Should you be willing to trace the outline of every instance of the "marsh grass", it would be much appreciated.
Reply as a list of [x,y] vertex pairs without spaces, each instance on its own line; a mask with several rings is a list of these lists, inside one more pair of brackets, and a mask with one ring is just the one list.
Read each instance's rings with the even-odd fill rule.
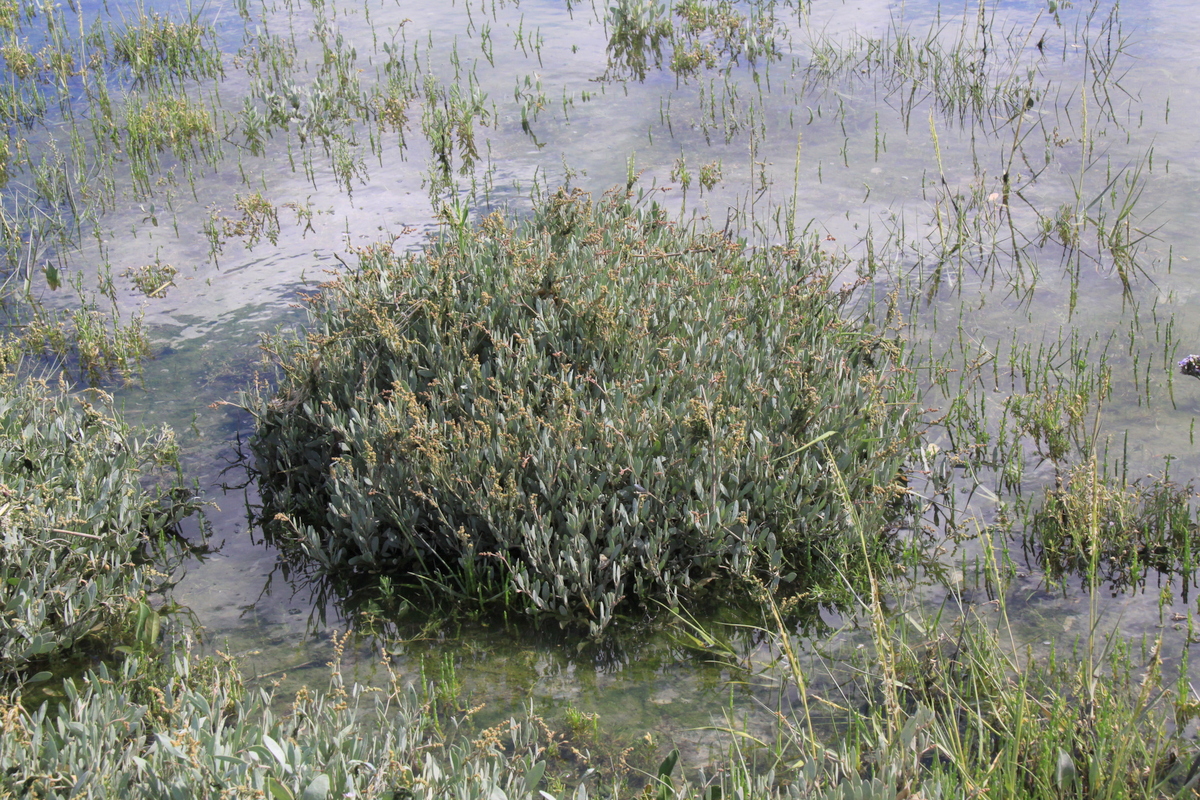
[[[27,355],[43,357],[79,378],[93,383],[137,374],[150,349],[138,314],[120,311],[111,268],[105,261],[101,219],[122,198],[151,199],[169,193],[182,174],[193,178],[196,159],[213,164],[218,148],[217,118],[190,89],[198,79],[219,79],[221,64],[212,29],[192,17],[181,23],[143,12],[116,31],[76,9],[28,5],[11,14],[8,39],[3,51],[8,78],[5,82],[4,180],[6,184],[0,242],[7,267],[1,289],[5,337]],[[84,287],[85,273],[68,267],[89,234],[100,244],[100,264],[91,274],[96,286]],[[45,296],[45,292],[71,286],[74,303]],[[158,226],[153,202],[146,220]]]
[[119,322],[119,314],[102,306],[96,297],[80,292],[78,307],[58,312],[36,304],[26,311],[32,315],[20,322],[18,332],[8,340],[12,346],[0,352],[7,360],[3,362],[6,369],[13,370],[19,369],[23,359],[31,357],[42,359],[67,375],[96,385],[115,374],[130,378],[140,373],[143,364],[151,357],[152,350],[149,338],[139,316]]
[[1036,78],[1038,57],[1028,51],[1034,28],[1006,27],[997,18],[997,7],[980,3],[977,14],[965,13],[942,20],[940,9],[935,20],[923,31],[894,16],[885,34],[875,37],[852,33],[844,42],[814,35],[811,44],[809,80],[824,83],[846,78],[875,85],[894,101],[907,129],[915,109],[931,104],[947,119],[965,126],[979,125],[987,131],[1010,124],[1040,101],[1042,90]]
[[[1091,603],[1087,630],[1072,644],[1033,649],[1009,618],[1007,575],[995,556],[1004,546],[1001,541],[984,551],[980,588],[987,601],[972,604],[952,592],[944,606],[929,613],[900,596],[862,596],[859,618],[848,625],[840,646],[822,645],[820,659],[800,655],[794,635],[776,614],[772,631],[777,667],[784,673],[779,714],[788,735],[757,741],[760,769],[769,764],[775,777],[802,788],[798,796],[899,798],[976,796],[1025,798],[1190,796],[1200,776],[1200,752],[1184,725],[1195,714],[1196,700],[1182,670],[1175,679],[1167,667],[1162,638],[1143,638],[1140,649],[1116,633],[1104,633],[1095,602]],[[1100,531],[1108,522],[1097,514],[1111,498],[1092,491],[1083,502],[1088,512],[1077,523],[1093,533],[1086,543],[1091,566],[1084,573],[1094,599],[1103,574]],[[727,640],[706,636],[709,647]]]
[[150,198],[155,192],[154,180],[161,172],[159,156],[168,151],[177,161],[186,164],[200,157],[211,161],[217,157],[218,140],[216,123],[210,110],[190,98],[163,94],[146,102],[132,101],[126,108],[124,147],[129,157],[133,180],[140,197]]
[[[1158,797],[1186,792],[1195,779],[1195,744],[1175,727],[1176,708],[1191,701],[1164,679],[1158,642],[1152,645],[1143,663],[1118,641],[1080,643],[1075,650],[1036,657],[1012,646],[1013,634],[1001,610],[969,611],[956,623],[915,630],[902,623],[889,623],[887,648],[896,655],[891,671],[879,670],[883,663],[863,665],[857,692],[845,685],[838,704],[860,704],[840,745],[842,774],[878,776],[901,793],[920,793],[932,796],[961,796],[976,793],[992,797]],[[890,686],[895,686],[901,709],[896,715],[873,698]]]
[[609,33],[608,49],[609,67],[606,77],[612,81],[623,76],[641,81],[645,79],[650,69],[658,68],[663,62],[663,54],[674,30],[668,14],[667,6],[653,0],[620,0],[611,6],[605,20]]
[[213,27],[201,23],[195,14],[178,22],[162,16],[156,12],[141,11],[135,19],[126,22],[123,28],[110,32],[112,58],[128,66],[135,80],[146,82],[154,81],[172,83],[193,80],[218,78],[223,74],[221,54],[215,43]]
[[735,66],[757,67],[781,58],[778,41],[786,32],[775,17],[775,3],[750,3],[746,9],[726,0],[689,0],[676,4],[664,4],[648,0],[621,0],[608,8],[604,21],[608,37],[607,49],[608,65],[602,79],[608,81],[628,80],[645,81],[651,71],[667,66],[678,80],[688,80],[709,71],[728,74]]
[[1113,591],[1135,590],[1144,586],[1149,573],[1181,585],[1185,598],[1194,576],[1198,529],[1191,506],[1196,494],[1191,485],[1179,486],[1166,475],[1126,484],[1116,477],[1098,474],[1097,469],[1086,463],[1075,466],[1051,488],[1047,489],[1039,507],[1034,511],[1024,545],[1052,581],[1062,581],[1067,575],[1086,576],[1093,572]]
[[[1185,683],[1169,679],[1161,641],[1149,641],[1141,650],[1092,634],[1073,649],[1036,656],[1017,641],[1000,602],[932,617],[889,613],[869,626],[866,646],[852,646],[840,669],[825,681],[796,650],[787,628],[761,629],[787,657],[770,670],[783,688],[775,733],[762,738],[727,721],[728,746],[691,765],[650,734],[622,747],[606,728],[606,720],[567,705],[560,719],[545,719],[530,707],[486,727],[477,720],[483,707],[467,698],[451,660],[421,668],[419,680],[406,679],[384,657],[385,681],[370,689],[346,682],[340,669],[348,639],[336,635],[327,688],[301,687],[290,700],[243,684],[231,660],[196,659],[181,645],[139,654],[62,684],[62,695],[34,709],[13,694],[0,701],[0,779],[10,792],[51,796],[73,789],[133,797],[215,797],[232,792],[261,792],[274,797],[475,798],[629,797],[682,798],[752,797],[815,800],[987,797],[1006,798],[1153,798],[1188,795],[1199,778],[1196,745],[1180,732],[1198,706]],[[814,711],[816,722],[797,716],[802,697]],[[720,641],[695,629],[709,643]]]

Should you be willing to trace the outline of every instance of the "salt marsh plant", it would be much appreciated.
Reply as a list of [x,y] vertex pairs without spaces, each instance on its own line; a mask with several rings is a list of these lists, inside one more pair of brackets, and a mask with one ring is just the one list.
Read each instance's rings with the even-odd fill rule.
[[[102,402],[72,397],[31,382],[17,385],[8,377],[0,397],[0,599],[4,622],[0,629],[0,664],[5,670],[20,669],[63,653],[89,634],[102,633],[122,620],[167,578],[150,561],[179,521],[198,510],[198,502],[180,481],[173,438],[166,432],[136,433],[105,409]],[[158,487],[143,484],[157,477]]]
[[[345,682],[339,667],[345,640],[336,636],[331,681],[325,690],[301,687],[290,700],[246,686],[229,660],[195,659],[181,645],[161,656],[132,657],[116,667],[102,664],[78,681],[65,681],[57,704],[32,708],[13,693],[0,698],[0,790],[15,796],[54,797],[209,798],[250,795],[277,798],[483,798],[642,797],[664,800],[731,797],[803,800],[939,798],[978,796],[1009,798],[1154,798],[1190,795],[1198,780],[1196,746],[1176,730],[1195,716],[1196,705],[1186,686],[1165,679],[1161,645],[1151,642],[1141,657],[1117,643],[1096,663],[1085,652],[1036,659],[1005,649],[991,623],[969,614],[954,622],[895,618],[883,631],[896,636],[889,668],[882,669],[868,646],[854,648],[853,663],[819,713],[822,722],[837,720],[839,729],[795,727],[784,708],[778,733],[767,742],[745,731],[700,763],[687,763],[676,750],[655,756],[652,736],[618,755],[645,764],[640,781],[617,764],[601,764],[582,744],[603,735],[603,721],[568,707],[565,729],[556,729],[529,707],[484,729],[451,687],[422,680],[412,685],[387,663],[384,685],[367,688]],[[895,706],[877,702],[888,683],[893,684]]]
[[[592,31],[605,23],[608,42],[579,85],[547,58],[534,9],[470,2],[448,59],[442,29],[409,20],[378,24],[376,3],[292,2],[262,7],[240,0],[242,50],[222,56],[230,15],[136,13],[125,21],[92,21],[92,11],[0,2],[0,90],[3,282],[13,300],[0,350],[56,354],[94,381],[146,354],[146,337],[64,277],[74,248],[91,236],[104,255],[107,211],[142,202],[150,226],[177,212],[177,183],[203,166],[236,163],[245,190],[222,179],[205,226],[214,259],[230,236],[262,248],[281,240],[280,207],[311,224],[315,210],[274,197],[260,158],[348,193],[367,177],[368,153],[383,166],[414,143],[444,240],[411,260],[377,245],[315,301],[308,337],[275,337],[280,383],[251,394],[268,524],[290,559],[419,603],[445,595],[602,630],[614,619],[686,599],[725,598],[761,583],[799,605],[862,598],[880,659],[860,664],[859,710],[818,768],[808,719],[773,777],[730,761],[746,795],[877,796],[1063,794],[1135,773],[1162,788],[1156,755],[1181,744],[1141,725],[1161,708],[1125,695],[1107,730],[1071,713],[1071,698],[1098,696],[1095,672],[1032,667],[997,649],[985,623],[913,629],[883,613],[888,558],[909,497],[927,494],[939,532],[968,536],[963,514],[992,485],[999,527],[1023,533],[1053,578],[1081,568],[1135,584],[1141,569],[1190,574],[1194,524],[1185,512],[1190,490],[1165,483],[1094,487],[1070,464],[1096,455],[1094,415],[1123,359],[1074,340],[1071,332],[1011,324],[980,321],[998,303],[997,276],[1027,314],[1040,269],[1057,263],[1070,280],[1071,312],[1091,265],[1119,279],[1136,318],[1148,233],[1137,207],[1154,159],[1130,160],[1101,124],[1126,136],[1134,116],[1116,102],[1125,40],[1116,12],[1081,11],[1079,25],[988,1],[836,42],[806,22],[804,3],[628,0],[593,5]],[[228,701],[209,700],[224,713],[172,718],[166,730],[135,725],[105,763],[164,793],[194,796],[198,784],[280,797],[449,791],[413,763],[385,788],[339,717],[315,715],[328,732],[292,725],[202,741],[221,755],[196,766],[196,730],[244,722]],[[538,209],[530,223],[490,217],[478,231],[479,197],[525,203],[492,177],[547,165],[512,149],[522,130],[541,149],[586,133],[627,141],[612,100],[642,112],[653,92],[660,112],[647,135],[670,137],[677,185],[700,187],[693,213],[721,216],[731,191],[748,179],[721,236],[698,232],[622,196],[593,207],[566,194]],[[842,205],[858,230],[853,194],[801,184],[810,162],[848,171],[872,151],[881,178],[862,176],[872,203],[901,171],[921,187],[891,200],[888,243],[863,236],[862,282],[878,291],[882,338],[860,329],[830,282],[854,267],[852,250],[829,256],[802,235],[805,193]],[[54,759],[81,729],[110,733],[75,707],[6,729],[46,747],[12,756],[21,789],[56,791],[84,772]],[[177,276],[151,253],[98,272],[101,293],[115,299],[114,273],[155,297]],[[25,307],[42,288],[76,287],[70,313]],[[931,433],[915,459],[917,389],[922,379]],[[1150,359],[1136,355],[1129,327],[1135,386],[1149,403]],[[88,697],[113,716],[129,705],[98,690]],[[915,363],[896,334],[929,347],[928,361]],[[739,246],[739,229],[787,247]],[[1154,744],[1128,759],[1128,728]],[[789,173],[794,200],[778,206],[778,176]],[[356,760],[341,773],[327,766],[334,751]],[[651,142],[637,167],[662,168]],[[476,775],[500,762],[451,762]],[[838,158],[821,141],[840,126]],[[773,16],[790,4],[796,27]]]
[[[1014,646],[1014,634],[1001,605],[1001,611],[961,609],[962,616],[948,622],[896,616],[886,626],[888,659],[877,658],[879,650],[855,660],[857,678],[840,682],[838,695],[827,702],[828,715],[850,722],[839,742],[818,751],[824,758],[799,750],[807,770],[820,775],[822,762],[829,782],[858,783],[866,773],[889,790],[881,797],[1150,798],[1193,796],[1198,779],[1198,748],[1175,724],[1193,713],[1194,695],[1185,682],[1175,684],[1164,672],[1162,641],[1149,641],[1140,649],[1118,639],[1079,641],[1071,650],[1040,655]],[[804,720],[796,720],[794,745],[804,744]],[[897,704],[881,702],[891,686]]]
[[148,13],[141,11],[137,17],[122,28],[110,32],[112,57],[119,63],[127,65],[135,79],[142,82],[156,81],[172,83],[206,78],[213,79],[223,74],[221,53],[216,45],[213,28],[200,22],[195,14],[181,21],[172,20],[152,11]]
[[[884,560],[905,499],[900,473],[918,435],[911,378],[897,342],[865,332],[841,315],[816,243],[791,250],[751,251],[721,235],[680,228],[656,208],[639,210],[624,191],[598,202],[561,191],[541,204],[532,222],[514,225],[494,215],[468,236],[448,238],[421,256],[397,256],[381,245],[362,250],[358,266],[315,298],[306,335],[273,337],[267,345],[280,370],[277,390],[261,387],[243,400],[257,420],[253,449],[263,494],[263,516],[277,540],[332,572],[371,574],[387,571],[410,582],[428,581],[483,606],[496,603],[601,631],[617,615],[695,595],[704,587],[763,583],[811,602],[839,598],[864,570],[864,559]],[[870,547],[848,542],[828,472],[835,462],[858,502]]]
[[1077,465],[1045,492],[1044,499],[1033,514],[1025,544],[1052,582],[1071,575],[1084,576],[1093,575],[1115,591],[1141,587],[1150,573],[1180,580],[1185,596],[1194,576],[1200,531],[1190,504],[1195,495],[1192,485],[1179,486],[1166,475],[1122,485],[1119,477],[1102,475],[1091,463]]
[[379,799],[461,797],[466,798],[533,797],[547,765],[539,758],[541,731],[531,713],[474,740],[463,718],[437,714],[428,686],[406,687],[396,674],[387,689],[374,692],[343,684],[336,668],[328,692],[301,690],[282,714],[267,691],[247,691],[232,665],[212,660],[194,661],[180,648],[157,664],[153,658],[132,658],[117,666],[101,665],[78,682],[64,681],[65,696],[57,707],[25,708],[16,696],[0,697],[0,794],[29,797],[212,798],[242,796],[313,800],[347,796]]

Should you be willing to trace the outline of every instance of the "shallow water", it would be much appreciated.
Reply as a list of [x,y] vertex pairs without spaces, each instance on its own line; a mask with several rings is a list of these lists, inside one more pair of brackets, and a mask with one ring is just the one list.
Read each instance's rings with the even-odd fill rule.
[[[1200,317],[1188,311],[1197,286],[1200,149],[1195,143],[1200,85],[1199,21],[1187,2],[1149,2],[1119,9],[1125,51],[1104,62],[1121,35],[1103,26],[1111,7],[1060,9],[1061,27],[1043,3],[955,4],[817,1],[802,9],[776,5],[778,58],[731,64],[728,54],[690,78],[651,65],[644,80],[598,80],[609,68],[604,4],[545,2],[439,4],[337,2],[252,7],[245,26],[234,4],[210,5],[200,13],[218,29],[227,75],[218,88],[220,107],[235,114],[253,87],[234,57],[260,26],[295,43],[295,85],[306,87],[330,58],[308,33],[319,15],[355,54],[353,69],[365,87],[375,84],[391,47],[417,75],[487,94],[474,130],[481,160],[463,173],[457,149],[450,183],[432,192],[437,157],[421,131],[422,100],[410,104],[405,150],[391,131],[376,155],[365,124],[347,126],[348,152],[360,164],[348,184],[317,146],[307,175],[298,135],[278,132],[262,156],[252,156],[230,136],[218,167],[197,167],[195,183],[159,192],[156,225],[148,223],[147,200],[128,197],[102,219],[103,237],[64,257],[85,276],[107,259],[116,271],[160,260],[180,270],[164,299],[147,299],[121,282],[123,314],[143,313],[157,350],[142,383],[115,391],[131,421],[171,424],[185,446],[185,464],[217,506],[210,514],[214,552],[190,566],[173,593],[203,627],[207,647],[239,655],[248,673],[291,685],[323,683],[333,632],[346,627],[335,602],[315,599],[311,587],[285,577],[274,553],[246,523],[253,487],[223,493],[219,485],[241,483],[237,470],[221,474],[251,431],[249,416],[227,403],[259,369],[258,335],[301,322],[300,298],[353,259],[352,248],[394,236],[396,249],[415,249],[440,230],[436,212],[448,200],[466,202],[475,221],[495,208],[524,213],[532,195],[566,183],[599,193],[637,178],[652,201],[759,242],[780,242],[791,230],[816,232],[831,253],[876,260],[866,284],[880,303],[898,287],[898,329],[953,368],[992,353],[998,366],[967,386],[996,407],[1014,385],[1008,353],[1077,335],[1090,345],[1086,358],[1061,351],[1049,361],[1060,376],[1095,366],[1104,350],[1114,386],[1094,427],[1132,477],[1159,473],[1168,457],[1172,474],[1186,483],[1200,464],[1190,431],[1200,411],[1200,385],[1174,374],[1174,360],[1200,345]],[[737,723],[765,730],[781,698],[764,648],[751,638],[738,645],[749,667],[739,671],[679,645],[668,632],[605,654],[547,635],[519,635],[468,623],[434,633],[401,622],[402,643],[363,640],[352,651],[356,676],[372,680],[383,649],[413,678],[451,661],[468,692],[502,714],[530,701],[550,715],[571,707],[594,712],[623,737],[648,732],[705,752],[717,734],[693,729]],[[909,31],[931,52],[974,37],[981,9],[1001,46],[981,68],[990,87],[1033,73],[1031,107],[989,106],[981,113],[944,112],[930,84],[906,83],[903,70],[861,63],[824,78],[809,71],[830,42],[842,54]],[[1008,604],[1020,641],[1044,648],[1088,629],[1092,612],[1079,582],[1051,588],[1014,539]],[[1110,225],[1128,198],[1136,198],[1129,229],[1154,232],[1139,244],[1126,289],[1112,256],[1094,246],[1095,224],[1086,228],[1078,255],[1040,236],[1039,215],[1051,218],[1063,203]],[[1101,599],[1102,627],[1135,636],[1167,630],[1178,654],[1196,595],[1163,600],[1152,576],[1146,590]],[[259,192],[280,210],[277,242],[227,240],[214,261],[202,228],[211,215],[232,214],[235,196]],[[986,469],[975,483],[961,470],[952,484],[962,519],[993,523],[999,504],[1015,501]],[[973,578],[984,544],[947,542],[943,558],[967,603],[991,600]],[[936,608],[948,594],[936,580],[896,590],[901,608]],[[1028,497],[1054,478],[1054,466],[1027,447],[1022,484]],[[702,192],[700,168],[718,164],[721,178]],[[1106,91],[1092,89],[1094,71],[1113,63]],[[953,400],[930,388],[928,407],[946,409]],[[827,648],[855,646],[859,635],[851,628]],[[951,438],[934,428],[930,439],[947,449]],[[307,225],[286,203],[311,213]],[[1001,175],[1012,173],[1007,202]],[[190,88],[209,98],[210,84]]]

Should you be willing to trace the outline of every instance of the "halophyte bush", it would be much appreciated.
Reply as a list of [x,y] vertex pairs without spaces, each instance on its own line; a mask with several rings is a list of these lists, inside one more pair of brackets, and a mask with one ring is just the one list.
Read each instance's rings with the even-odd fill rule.
[[[257,420],[253,445],[267,521],[276,538],[332,574],[404,576],[450,595],[603,630],[615,615],[729,586],[765,585],[813,603],[848,597],[871,561],[883,556],[904,513],[902,467],[919,434],[913,381],[898,342],[871,332],[839,313],[842,294],[832,289],[832,260],[815,245],[761,251],[671,222],[657,207],[639,210],[626,192],[596,201],[560,190],[519,224],[493,214],[472,231],[464,219],[423,254],[395,255],[385,243],[361,250],[359,264],[314,296],[306,332],[278,335],[266,343],[280,370],[276,389],[261,386],[243,399]],[[832,466],[844,477],[869,537],[850,530],[834,483]]]
[[67,651],[86,635],[123,622],[166,577],[152,568],[165,536],[185,517],[197,511],[200,503],[182,483],[176,458],[177,447],[169,431],[135,432],[98,401],[94,402],[32,381],[20,383],[6,377],[0,385],[0,611],[0,670],[18,669]]

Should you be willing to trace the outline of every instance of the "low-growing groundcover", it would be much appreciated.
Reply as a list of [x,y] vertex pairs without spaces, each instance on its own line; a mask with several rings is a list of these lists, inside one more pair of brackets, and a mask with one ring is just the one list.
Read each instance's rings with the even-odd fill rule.
[[20,383],[5,377],[0,387],[0,672],[28,668],[69,650],[82,638],[122,622],[163,580],[149,562],[158,542],[184,517],[197,511],[200,503],[181,483],[174,440],[169,432],[137,433],[100,405],[32,381]]
[[[1012,650],[1012,629],[990,609],[949,623],[939,615],[927,629],[917,614],[874,620],[880,639],[856,647],[827,698],[816,692],[800,664],[768,671],[805,698],[817,721],[798,706],[781,710],[775,733],[762,739],[731,726],[728,749],[681,756],[655,731],[624,741],[593,715],[541,718],[531,704],[484,730],[474,715],[481,710],[451,673],[442,684],[414,683],[384,659],[387,680],[372,688],[343,683],[338,664],[347,639],[335,637],[331,682],[325,691],[301,687],[288,703],[268,690],[246,688],[232,660],[195,659],[178,639],[116,665],[101,664],[80,679],[63,681],[61,698],[34,706],[16,692],[0,692],[0,798],[217,798],[431,800],[554,800],[600,798],[822,800],[989,797],[1007,799],[1195,797],[1200,778],[1200,757],[1189,724],[1199,712],[1185,676],[1176,682],[1164,677],[1161,638],[1135,661],[1130,644],[1116,640],[1083,643],[1066,657],[1033,658],[1022,646]],[[791,633],[739,628],[747,638],[781,652],[793,647]]]
[[[451,594],[602,630],[618,614],[676,602],[704,586],[761,585],[811,603],[850,596],[870,560],[883,562],[904,510],[903,465],[919,436],[913,375],[905,370],[899,344],[844,317],[831,273],[836,265],[816,244],[754,251],[722,235],[675,224],[657,207],[643,208],[625,191],[601,199],[560,191],[540,205],[527,223],[490,215],[474,230],[463,224],[422,254],[397,255],[385,243],[361,250],[359,263],[312,299],[308,330],[268,341],[281,375],[274,392],[262,386],[243,400],[257,420],[252,447],[271,534],[329,572],[401,576]],[[860,525],[846,524],[851,503]]]

